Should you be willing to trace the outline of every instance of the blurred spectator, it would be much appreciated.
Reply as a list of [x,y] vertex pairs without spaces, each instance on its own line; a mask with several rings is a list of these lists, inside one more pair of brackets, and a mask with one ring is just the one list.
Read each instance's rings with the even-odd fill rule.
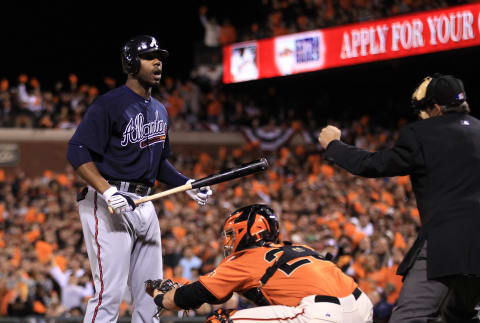
[[393,265],[392,260],[390,253],[390,250],[389,243],[386,237],[379,237],[374,244],[374,248],[373,252],[378,256],[380,267],[390,267]]
[[209,89],[210,88],[218,84],[221,80],[223,73],[223,66],[220,64],[200,64],[196,69],[192,71],[192,78],[196,79],[199,83],[208,85]]
[[[89,286],[85,287],[79,285],[79,278],[74,275],[70,276],[66,285],[62,289],[62,305],[69,311],[75,308],[82,308],[86,300],[94,295],[93,287]],[[83,313],[82,309],[81,316]]]
[[62,304],[56,292],[53,292],[51,296],[50,302],[49,306],[48,306],[45,314],[46,318],[55,318],[60,316],[66,312],[66,309]]
[[[61,303],[66,310],[69,311],[74,308],[82,308],[84,302],[94,295],[94,290],[93,285],[90,280],[90,272],[85,270],[82,268],[83,264],[76,259],[71,259],[70,258],[63,271],[52,256],[52,264],[50,270],[50,274],[55,280],[60,287]],[[73,240],[74,234],[66,238]],[[65,233],[69,231],[61,231]]]
[[229,19],[225,19],[224,23],[221,26],[219,32],[219,44],[222,46],[228,45],[235,42],[237,37],[235,28],[234,27],[231,23]]
[[[197,270],[201,267],[202,263],[201,259],[196,256],[193,252],[193,249],[190,247],[186,247],[183,253],[183,257],[181,258],[179,262],[179,266],[183,268],[183,277],[191,281],[193,281],[195,277],[194,272],[195,268]],[[195,275],[198,276],[198,273]]]
[[352,218],[352,223],[356,224],[356,229],[359,231],[364,233],[365,235],[370,236],[373,234],[373,226],[368,215],[369,214],[360,214],[358,218]]
[[173,275],[172,280],[182,285],[190,283],[190,280],[188,279],[183,275],[184,267],[180,265],[178,265],[174,268],[173,273]]
[[27,283],[17,282],[14,287],[10,292],[7,310],[7,315],[10,316],[22,317],[27,316],[33,314],[33,304],[31,298],[28,297],[28,288],[26,284]]
[[215,17],[207,17],[208,9],[206,6],[201,6],[199,9],[199,17],[202,24],[205,30],[204,45],[208,47],[218,47],[220,43],[219,42],[219,36],[221,27],[219,26]]
[[40,90],[40,84],[36,78],[31,78],[27,85],[28,76],[24,74],[19,76],[19,84],[17,88],[19,103],[21,110],[21,114],[22,118],[17,118],[16,126],[21,127],[32,127],[32,123],[31,118],[39,116],[43,109],[42,104],[42,94]]
[[377,291],[372,291],[370,295],[373,295],[375,300],[374,305],[374,322],[377,323],[387,323],[393,309],[393,305],[387,302],[385,296]]

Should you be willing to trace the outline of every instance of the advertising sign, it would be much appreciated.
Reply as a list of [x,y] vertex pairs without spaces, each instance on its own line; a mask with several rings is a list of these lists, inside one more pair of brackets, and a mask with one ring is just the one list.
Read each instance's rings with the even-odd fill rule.
[[385,19],[293,34],[272,38],[230,45],[223,48],[224,60],[224,84],[271,77],[288,75],[331,68],[436,52],[480,45],[480,4],[472,4],[444,9],[399,16]]

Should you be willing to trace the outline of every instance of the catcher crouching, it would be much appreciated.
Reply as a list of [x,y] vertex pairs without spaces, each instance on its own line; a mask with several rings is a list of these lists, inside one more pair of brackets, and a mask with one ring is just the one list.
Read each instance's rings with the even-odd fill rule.
[[323,257],[308,246],[278,242],[279,226],[277,217],[271,207],[256,204],[244,207],[235,211],[226,219],[223,229],[223,244],[226,257],[213,272],[200,277],[198,281],[181,286],[169,280],[150,280],[146,282],[146,291],[153,297],[160,314],[163,309],[174,310],[199,308],[203,303],[218,304],[223,303],[231,297],[234,291],[240,293],[255,303],[257,307],[237,311],[220,309],[209,315],[206,323],[224,323],[233,322],[237,323],[258,321],[281,322],[372,322],[373,308],[371,301],[358,287],[351,277],[344,274],[334,263]]

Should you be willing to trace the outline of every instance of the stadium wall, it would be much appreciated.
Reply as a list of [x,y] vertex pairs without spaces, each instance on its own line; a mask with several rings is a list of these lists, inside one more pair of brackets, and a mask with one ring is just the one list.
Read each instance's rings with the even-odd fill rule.
[[[37,176],[42,174],[46,170],[50,170],[56,172],[63,172],[67,164],[66,157],[66,153],[68,142],[73,134],[74,130],[13,129],[0,129],[0,169],[3,169],[6,174],[14,173],[18,167],[25,172],[27,176]],[[220,133],[210,132],[177,132],[173,131],[170,135],[173,149],[175,155],[188,151],[188,155],[199,154],[203,152],[214,154],[218,152],[218,147],[224,147],[229,151],[239,148],[243,148],[248,143],[244,135],[240,132],[224,132]],[[292,138],[291,142],[295,143],[302,144],[304,139],[299,135]],[[263,152],[256,150],[251,152],[252,158],[256,158]]]

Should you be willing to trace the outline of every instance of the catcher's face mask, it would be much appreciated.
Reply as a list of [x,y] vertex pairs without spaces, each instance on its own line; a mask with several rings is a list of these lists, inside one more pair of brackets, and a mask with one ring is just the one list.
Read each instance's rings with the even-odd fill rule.
[[247,232],[246,221],[236,222],[243,213],[235,213],[228,218],[225,223],[223,233],[223,238],[224,256],[226,257],[235,252],[241,239],[245,236],[246,232]]
[[223,233],[223,239],[224,253],[226,257],[235,252],[257,246],[261,246],[268,242],[277,242],[279,233],[279,226],[277,218],[272,209],[264,205],[252,205],[240,209],[236,211],[225,221]]
[[233,253],[235,241],[235,234],[234,230],[231,230],[227,231],[223,231],[223,240],[224,256],[227,257],[231,254]]

